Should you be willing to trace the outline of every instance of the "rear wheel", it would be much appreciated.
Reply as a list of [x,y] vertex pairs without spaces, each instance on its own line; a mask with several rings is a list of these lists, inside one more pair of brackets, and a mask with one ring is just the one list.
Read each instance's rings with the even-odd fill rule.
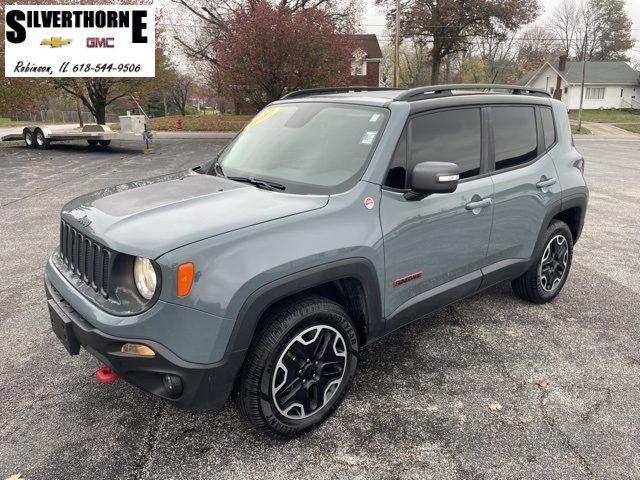
[[23,137],[25,144],[28,148],[35,148],[35,139],[33,131],[29,129],[25,128],[23,131]]
[[50,144],[50,143],[49,139],[45,136],[44,132],[39,128],[37,128],[34,133],[35,139],[35,143],[38,149],[40,149],[44,150],[48,148]]
[[346,393],[355,373],[359,346],[357,333],[346,311],[339,305],[323,297],[312,295],[305,295],[284,304],[265,319],[266,323],[250,350],[241,376],[238,394],[238,408],[252,424],[273,434],[290,437],[299,435],[320,424],[336,410]]
[[100,146],[105,147],[109,146],[111,142],[110,140],[100,140],[99,142]]
[[573,239],[570,229],[563,221],[555,220],[548,227],[543,238],[543,242],[538,246],[534,264],[523,275],[512,281],[512,288],[519,297],[535,303],[545,303],[556,297],[562,289],[568,277],[572,261]]

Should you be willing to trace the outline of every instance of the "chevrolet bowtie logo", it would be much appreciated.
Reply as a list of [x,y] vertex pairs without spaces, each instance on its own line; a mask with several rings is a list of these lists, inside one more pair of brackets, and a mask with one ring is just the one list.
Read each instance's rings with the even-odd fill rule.
[[49,39],[44,39],[42,40],[40,45],[47,45],[51,47],[52,48],[59,48],[63,46],[67,45],[71,43],[71,39],[64,39],[60,37],[52,37]]

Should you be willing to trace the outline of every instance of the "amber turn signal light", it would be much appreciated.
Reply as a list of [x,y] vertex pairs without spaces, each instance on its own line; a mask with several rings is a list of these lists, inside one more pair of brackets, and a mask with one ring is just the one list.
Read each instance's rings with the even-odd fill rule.
[[192,286],[194,275],[194,263],[185,263],[178,266],[177,287],[177,294],[179,297],[183,297],[187,296],[190,292]]
[[132,343],[124,343],[121,348],[121,352],[135,355],[146,356],[151,356],[151,357],[155,356],[154,350],[147,346],[142,344]]

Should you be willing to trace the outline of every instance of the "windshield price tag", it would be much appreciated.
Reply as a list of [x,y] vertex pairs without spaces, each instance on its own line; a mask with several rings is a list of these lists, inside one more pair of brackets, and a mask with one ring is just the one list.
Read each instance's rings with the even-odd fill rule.
[[155,77],[155,5],[9,5],[5,7],[5,77]]

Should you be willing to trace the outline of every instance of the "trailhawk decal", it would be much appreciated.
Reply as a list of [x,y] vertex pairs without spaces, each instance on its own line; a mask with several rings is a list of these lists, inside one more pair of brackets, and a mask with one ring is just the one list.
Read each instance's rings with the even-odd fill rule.
[[422,271],[420,271],[395,279],[392,284],[393,288],[396,288],[411,281],[418,279],[422,277]]

